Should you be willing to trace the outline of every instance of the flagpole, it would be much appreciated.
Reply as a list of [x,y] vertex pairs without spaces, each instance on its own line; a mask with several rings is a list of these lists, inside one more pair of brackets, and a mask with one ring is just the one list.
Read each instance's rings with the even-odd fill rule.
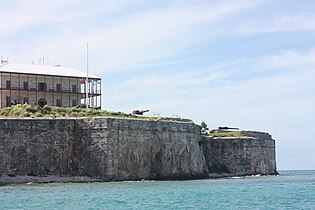
[[88,53],[88,42],[87,44],[87,68],[86,83],[86,103],[87,101],[86,108],[90,107],[89,106],[89,102],[88,93],[88,74],[89,68]]

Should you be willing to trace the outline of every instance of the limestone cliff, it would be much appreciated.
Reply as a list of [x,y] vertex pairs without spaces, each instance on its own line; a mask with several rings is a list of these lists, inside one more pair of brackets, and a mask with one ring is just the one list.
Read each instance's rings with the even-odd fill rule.
[[204,137],[200,144],[204,153],[209,173],[224,173],[236,176],[252,175],[257,174],[272,175],[277,174],[276,168],[275,149],[275,142],[269,134],[262,134],[248,132],[246,137]]
[[14,176],[18,175],[41,176],[86,176],[100,180],[130,180],[153,179],[159,180],[172,179],[186,179],[209,178],[209,172],[226,172],[237,175],[262,174],[276,174],[274,139],[258,137],[231,139],[219,139],[203,137],[200,133],[200,127],[189,121],[181,121],[177,122],[139,119],[108,118],[95,118],[91,121],[82,118],[48,119],[0,119],[0,175],[7,175]]
[[38,176],[53,175],[76,175],[81,173],[81,165],[82,159],[85,154],[83,154],[82,142],[80,138],[80,131],[81,129],[77,120],[71,119],[45,120],[47,119],[0,119],[0,174],[17,175],[34,175]]
[[84,158],[83,167],[91,176],[100,176],[107,179],[114,180],[160,179],[182,179],[207,178],[207,170],[205,166],[205,161],[198,145],[198,141],[200,137],[200,128],[192,123],[177,123],[161,121],[155,121],[103,118],[97,118],[90,122],[85,122],[82,134],[86,150],[92,151]]
[[173,179],[191,179],[208,177],[208,173],[203,155],[198,145],[200,138],[200,128],[196,124],[185,122],[175,122],[111,118],[96,118],[91,121],[79,119],[0,119],[0,174],[23,175],[55,175],[86,176],[95,177],[105,180]]

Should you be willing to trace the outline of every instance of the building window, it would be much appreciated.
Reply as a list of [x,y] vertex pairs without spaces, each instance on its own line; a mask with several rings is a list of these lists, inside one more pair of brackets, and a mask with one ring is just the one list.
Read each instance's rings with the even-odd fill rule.
[[24,90],[28,90],[28,83],[29,82],[25,81],[23,83],[23,88]]
[[74,106],[72,107],[77,106],[77,100],[72,100],[72,106]]
[[11,98],[12,97],[8,96],[6,98],[6,107],[12,106],[11,105]]
[[46,83],[38,83],[38,90],[41,91],[46,91],[46,87],[47,87]]
[[60,99],[56,99],[56,106],[62,107],[62,100]]
[[72,91],[73,93],[77,93],[77,85],[72,85]]
[[57,92],[61,92],[61,84],[57,83],[59,84],[56,84],[56,90]]
[[23,104],[28,104],[28,98],[27,97],[23,97]]
[[7,89],[11,89],[11,82],[12,81],[8,80],[6,82],[6,87]]

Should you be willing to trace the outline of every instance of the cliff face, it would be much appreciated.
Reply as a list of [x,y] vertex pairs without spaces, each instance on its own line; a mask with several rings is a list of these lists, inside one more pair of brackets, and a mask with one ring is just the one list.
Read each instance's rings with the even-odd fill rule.
[[23,175],[63,175],[96,177],[105,180],[128,180],[151,179],[191,179],[208,177],[208,173],[203,155],[198,145],[200,138],[200,127],[192,123],[175,123],[171,122],[105,118],[97,118],[91,121],[79,119],[0,119],[0,174]]
[[85,142],[87,150],[92,152],[84,159],[83,166],[91,176],[100,176],[112,180],[157,179],[181,179],[204,178],[208,176],[204,158],[198,145],[200,137],[200,131],[199,127],[191,123],[177,123],[157,121],[134,120],[124,119],[98,118],[100,119],[95,119],[91,122],[86,122],[83,127],[82,138]]
[[82,143],[78,135],[80,133],[77,124],[77,120],[59,120],[25,119],[0,119],[0,174],[19,175],[75,175],[80,174],[82,157]]
[[218,138],[202,137],[200,133],[200,127],[190,122],[174,122],[130,119],[108,118],[96,118],[91,121],[84,119],[0,119],[0,175],[8,175],[13,176],[18,175],[41,176],[51,175],[62,176],[86,176],[103,180],[129,180],[152,179],[162,180],[167,179],[186,179],[209,178],[209,173],[227,173],[235,175],[276,174],[275,151],[275,143],[268,134],[243,138]]
[[206,163],[208,167],[210,173],[225,173],[232,174],[236,176],[250,175],[257,174],[277,174],[276,168],[275,151],[275,142],[269,134],[264,134],[248,133],[249,137],[234,138],[222,137],[219,138],[203,137],[203,141],[201,141],[201,146],[205,155]]

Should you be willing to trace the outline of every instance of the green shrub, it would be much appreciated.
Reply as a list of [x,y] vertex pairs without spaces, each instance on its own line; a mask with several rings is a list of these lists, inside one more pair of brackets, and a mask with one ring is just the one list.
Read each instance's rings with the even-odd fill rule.
[[46,113],[51,113],[52,111],[52,107],[47,105],[45,105],[42,109],[43,112]]
[[24,109],[28,112],[35,113],[38,111],[36,107],[33,107],[29,105],[30,106],[28,106]]
[[32,115],[35,117],[43,117],[43,114],[39,112],[37,112]]
[[3,108],[5,109],[1,109],[0,112],[0,116],[9,116],[10,110],[9,108]]
[[18,106],[14,106],[11,110],[10,109],[9,116],[16,117],[20,116],[20,115],[23,110],[23,109],[20,105],[16,105]]
[[89,119],[96,117],[102,117],[111,116],[115,117],[128,118],[137,118],[151,120],[167,120],[162,118],[156,118],[141,116],[137,116],[132,114],[128,114],[120,112],[115,112],[103,110],[98,110],[90,108],[86,109],[87,108],[66,108],[62,107],[50,106],[46,105],[42,107],[37,106],[33,106],[25,104],[26,105],[18,105],[4,108],[0,110],[0,116],[11,117],[30,117],[34,118],[39,117],[55,118],[62,117],[85,117]]
[[82,112],[83,109],[77,108],[70,108],[72,114],[73,113]]
[[20,116],[23,117],[31,117],[32,115],[33,114],[29,112],[25,112]]

